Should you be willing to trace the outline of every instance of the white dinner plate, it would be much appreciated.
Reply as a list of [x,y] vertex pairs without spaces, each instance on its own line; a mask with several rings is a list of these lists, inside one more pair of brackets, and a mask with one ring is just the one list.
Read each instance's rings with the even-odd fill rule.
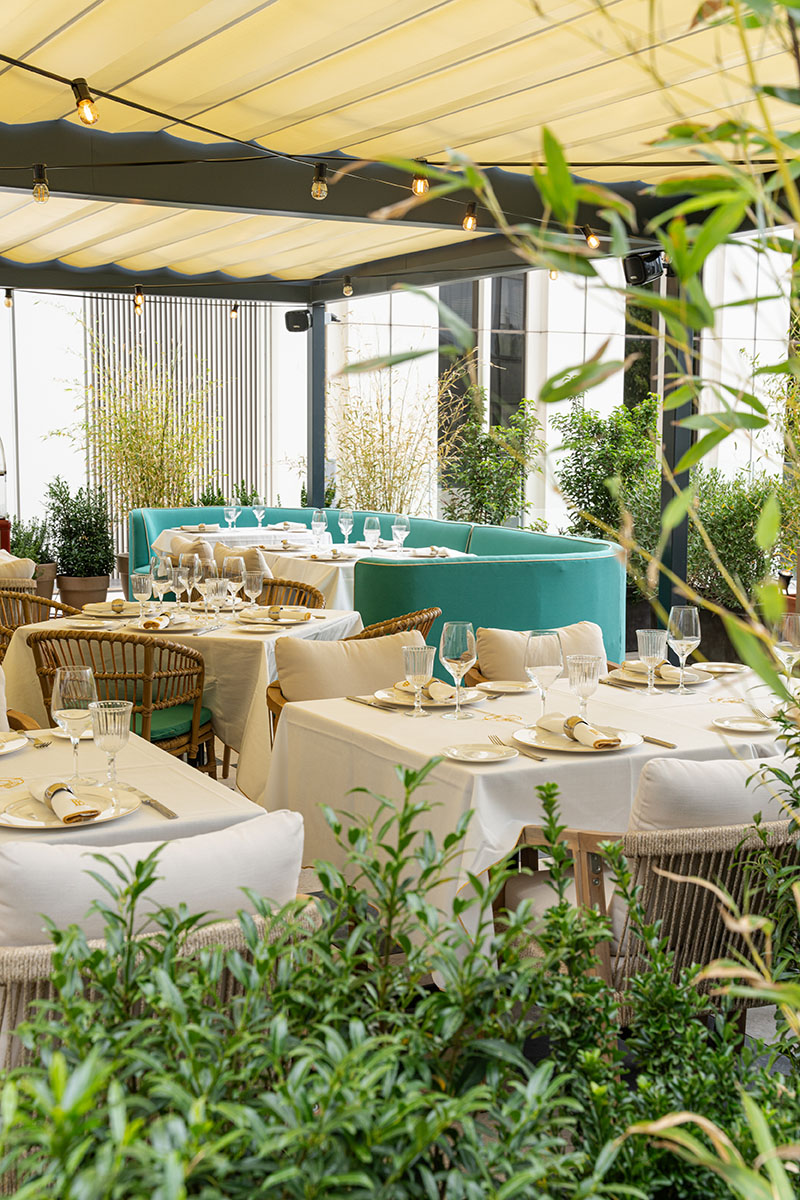
[[236,620],[238,626],[245,628],[252,626],[262,628],[267,625],[274,627],[281,627],[292,626],[310,623],[310,617],[293,616],[276,618],[263,618],[257,621],[250,619],[244,619],[240,614]]
[[204,623],[195,620],[177,621],[172,620],[166,625],[162,625],[152,628],[141,626],[137,620],[128,623],[127,628],[132,632],[167,636],[171,633],[180,634],[196,632],[204,628]]
[[[56,727],[49,729],[40,731],[36,731],[38,737],[45,734],[65,740],[69,740],[69,734],[60,727]],[[89,740],[93,739],[93,730],[90,728],[83,731],[80,736],[80,740]]]
[[521,744],[534,748],[562,751],[572,753],[587,753],[592,754],[607,753],[630,749],[642,743],[643,737],[637,733],[599,725],[595,725],[601,733],[618,736],[620,740],[620,746],[603,749],[596,749],[573,740],[562,734],[553,733],[540,729],[522,729],[513,733],[513,739]]
[[713,726],[725,732],[756,734],[754,733],[771,733],[776,732],[778,727],[770,719],[754,716],[748,717],[723,717],[717,718],[712,721]]
[[[407,695],[393,688],[377,690],[374,694],[374,698],[380,702],[394,704],[401,706],[414,707],[414,694]],[[422,708],[454,708],[456,703],[455,696],[449,699],[436,701],[422,694]],[[462,689],[461,698],[461,704],[473,704],[485,700],[485,695],[476,689]]]
[[745,664],[723,661],[707,661],[700,664],[702,671],[715,675],[737,674],[745,672],[748,668]]
[[117,806],[113,805],[108,788],[87,786],[80,789],[81,795],[103,802],[106,806],[94,820],[76,823],[66,824],[59,820],[47,805],[36,800],[27,792],[8,801],[0,810],[0,826],[19,828],[59,830],[73,830],[122,818],[137,810],[142,804],[140,792],[119,790]]
[[487,681],[476,685],[477,689],[488,693],[501,695],[506,694],[513,694],[526,693],[536,688],[535,684],[530,682],[514,681]]
[[104,619],[87,617],[83,618],[77,617],[68,618],[64,619],[63,627],[81,630],[91,630],[100,631],[112,629],[116,627],[116,622]]
[[10,754],[15,752],[30,744],[29,739],[21,735],[19,737],[11,738],[4,740],[0,740],[0,755]]
[[519,755],[519,751],[511,746],[500,746],[481,744],[465,744],[445,747],[442,752],[444,756],[455,761],[481,764],[497,762],[515,758]]
[[[647,672],[633,671],[617,668],[609,671],[609,678],[616,679],[629,683],[637,684],[645,688],[647,687]],[[685,686],[692,686],[710,682],[714,679],[712,675],[696,668],[687,668],[685,674]],[[677,673],[675,678],[665,679],[656,674],[654,683],[657,688],[667,688],[674,689],[679,686],[679,679]]]

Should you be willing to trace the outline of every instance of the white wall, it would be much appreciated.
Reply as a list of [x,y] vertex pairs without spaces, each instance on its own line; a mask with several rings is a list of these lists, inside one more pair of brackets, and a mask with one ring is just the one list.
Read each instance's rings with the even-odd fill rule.
[[295,506],[300,504],[300,490],[306,476],[307,436],[307,359],[308,333],[287,332],[284,315],[290,306],[273,305],[270,312],[267,354],[269,368],[267,490],[268,503],[275,505]]

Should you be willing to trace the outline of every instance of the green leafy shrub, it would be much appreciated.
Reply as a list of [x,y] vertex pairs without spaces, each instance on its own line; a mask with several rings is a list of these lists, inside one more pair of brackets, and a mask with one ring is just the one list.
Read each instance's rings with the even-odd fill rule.
[[17,557],[30,559],[37,563],[53,562],[53,552],[50,546],[50,536],[46,522],[33,519],[28,522],[24,522],[18,517],[14,517],[12,521],[10,539],[10,552]]
[[47,491],[47,508],[54,560],[57,564],[59,574],[78,577],[101,576],[112,573],[115,563],[108,505],[104,492],[100,488],[80,487],[72,496],[68,483],[59,476],[49,484]]
[[484,397],[480,389],[471,388],[467,395],[467,415],[454,441],[454,447],[443,464],[443,485],[451,494],[443,510],[446,519],[499,525],[512,516],[524,516],[528,507],[525,498],[526,480],[531,471],[541,471],[541,460],[545,447],[539,435],[541,428],[533,402],[523,399],[506,426],[491,426],[488,431],[484,427]]
[[240,506],[248,507],[258,503],[258,492],[256,488],[249,486],[243,477],[239,482],[233,485],[233,500]]
[[227,505],[227,499],[225,495],[218,484],[209,484],[200,492],[197,498],[197,506],[202,507],[221,507]]

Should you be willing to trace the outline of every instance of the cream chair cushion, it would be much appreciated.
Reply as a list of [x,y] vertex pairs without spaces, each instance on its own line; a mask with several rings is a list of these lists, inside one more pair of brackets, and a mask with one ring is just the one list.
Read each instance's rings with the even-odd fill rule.
[[0,578],[25,579],[32,579],[34,575],[36,564],[33,560],[26,558],[18,558],[4,550],[0,550]]
[[5,678],[2,666],[0,666],[0,732],[5,732],[9,730],[9,726],[7,714],[7,709],[5,683]]
[[201,560],[214,558],[211,542],[199,537],[191,538],[177,536],[173,536],[170,556],[174,565],[178,565],[180,554],[196,554]]
[[768,776],[746,783],[763,762],[774,767],[783,764],[782,755],[763,760],[738,760],[733,758],[699,761],[665,757],[649,759],[641,773],[628,824],[628,832],[670,829],[703,828],[750,823],[757,812],[761,812],[765,821],[785,820],[788,815],[781,805],[775,781]]
[[272,573],[259,547],[244,547],[240,548],[228,546],[221,542],[217,542],[213,548],[213,556],[220,571],[224,568],[224,560],[229,557],[242,557],[246,572],[260,572],[267,578],[272,578]]
[[[167,841],[160,852],[157,880],[141,899],[142,914],[157,907],[185,903],[191,913],[205,912],[210,920],[233,917],[238,910],[255,911],[241,887],[246,887],[280,907],[296,895],[303,850],[303,820],[301,814],[278,809],[215,832]],[[0,845],[0,946],[27,946],[48,942],[40,915],[47,914],[62,927],[76,922],[90,938],[104,936],[101,916],[87,913],[92,901],[109,896],[87,872],[94,871],[115,882],[112,870],[92,857],[99,852],[134,864],[153,852],[156,842],[131,843],[113,848],[77,844],[12,841]]]
[[[476,634],[478,669],[489,680],[528,680],[524,668],[524,660],[528,631],[520,631],[479,627]],[[565,670],[567,656],[573,654],[590,654],[599,655],[605,664],[607,659],[600,626],[592,622],[584,621],[558,628]]]
[[281,691],[287,701],[299,701],[340,697],[352,694],[367,694],[406,678],[402,651],[404,646],[421,646],[425,644],[422,634],[416,630],[371,639],[324,642],[292,638],[279,638],[275,644],[275,658]]

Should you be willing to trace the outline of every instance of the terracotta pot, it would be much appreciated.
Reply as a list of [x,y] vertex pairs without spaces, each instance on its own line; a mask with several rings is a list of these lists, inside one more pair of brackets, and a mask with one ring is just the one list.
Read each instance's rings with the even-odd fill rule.
[[117,572],[120,579],[123,598],[129,600],[129,553],[116,554],[116,562]]
[[97,603],[106,600],[109,583],[109,576],[105,575],[93,577],[73,577],[59,574],[56,579],[61,600],[65,603],[79,609],[88,603]]
[[41,563],[36,566],[34,577],[36,584],[36,594],[48,600],[52,599],[53,595],[57,568],[55,563]]

